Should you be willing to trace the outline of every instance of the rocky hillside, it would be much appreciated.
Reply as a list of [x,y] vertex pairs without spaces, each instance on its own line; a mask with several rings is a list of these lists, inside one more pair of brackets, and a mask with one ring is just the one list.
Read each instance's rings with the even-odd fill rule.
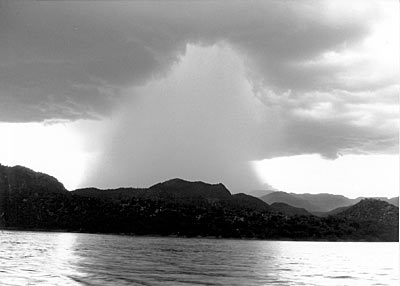
[[384,201],[373,199],[364,199],[353,206],[349,207],[335,215],[335,217],[353,222],[352,226],[356,228],[353,234],[356,238],[369,240],[398,241],[399,239],[399,208]]
[[380,200],[374,199],[364,199],[353,206],[350,207],[337,214],[338,215],[345,217],[348,219],[359,220],[373,220],[379,222],[387,223],[389,224],[398,224],[399,208],[386,202]]

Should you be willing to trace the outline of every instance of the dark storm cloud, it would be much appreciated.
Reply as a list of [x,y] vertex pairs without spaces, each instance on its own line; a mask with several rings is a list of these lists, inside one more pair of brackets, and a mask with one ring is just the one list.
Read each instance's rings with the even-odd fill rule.
[[247,57],[249,66],[254,70],[265,84],[282,89],[313,89],[325,82],[320,81],[322,71],[309,69],[299,72],[296,63],[316,56],[326,51],[354,44],[365,36],[369,28],[362,17],[372,17],[371,11],[350,16],[334,17],[326,14],[320,3],[306,2],[299,4],[294,2],[258,1],[247,2],[237,1],[227,5],[221,2],[170,2],[166,3],[133,1],[113,2],[57,1],[39,2],[1,2],[1,22],[0,31],[2,40],[0,46],[1,68],[0,79],[1,121],[38,121],[55,118],[64,119],[91,118],[109,114],[118,102],[126,87],[142,84],[152,78],[163,75],[180,54],[184,54],[187,42],[206,45],[221,41],[227,41]]
[[[107,135],[92,182],[101,182],[110,187],[116,184],[147,185],[156,180],[175,176],[224,182],[237,187],[251,186],[254,174],[247,165],[248,161],[287,155],[319,153],[326,157],[335,158],[342,153],[398,152],[398,71],[391,64],[392,56],[368,41],[378,23],[385,19],[387,10],[396,9],[395,2],[338,1],[167,1],[2,1],[0,8],[0,122],[50,121],[122,117]],[[180,81],[176,80],[177,89],[164,95],[162,87],[147,98],[146,89],[136,92],[148,84],[156,86],[173,73],[174,69],[183,70]],[[210,55],[221,65],[235,64],[218,74],[218,67],[207,68],[202,66]],[[219,77],[197,82],[197,69]],[[228,90],[237,81],[252,85],[249,90]],[[185,72],[185,60],[198,58],[198,62]],[[382,38],[383,44],[392,39]],[[243,114],[243,106],[250,107]],[[114,173],[118,164],[120,173]],[[184,95],[181,86],[187,87]],[[187,73],[193,78],[184,78]],[[225,73],[232,73],[232,79]]]

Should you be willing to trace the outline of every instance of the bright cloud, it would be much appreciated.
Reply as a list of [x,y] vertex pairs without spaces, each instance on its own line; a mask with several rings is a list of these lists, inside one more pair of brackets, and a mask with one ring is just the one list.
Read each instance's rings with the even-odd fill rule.
[[399,186],[399,165],[398,156],[392,155],[348,155],[340,157],[335,160],[326,160],[317,155],[314,154],[310,155],[302,155],[286,157],[280,157],[254,162],[253,165],[261,180],[267,182],[282,191],[298,193],[326,193],[341,194],[353,198],[361,196],[386,196],[391,197],[398,196]]
[[2,164],[11,166],[16,165],[21,165],[52,175],[61,181],[67,189],[73,189],[77,187],[85,175],[88,165],[93,158],[93,154],[90,151],[83,148],[85,145],[80,134],[76,127],[76,123],[55,124],[27,123],[22,124],[8,123],[0,123],[0,132],[2,135],[0,142],[0,159]]

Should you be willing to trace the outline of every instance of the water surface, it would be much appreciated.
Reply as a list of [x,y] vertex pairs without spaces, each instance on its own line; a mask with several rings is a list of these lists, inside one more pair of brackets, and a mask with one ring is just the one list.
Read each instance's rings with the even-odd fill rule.
[[0,285],[169,285],[173,286],[186,285],[341,285],[399,285],[399,243],[303,242],[268,241],[142,237],[72,233],[60,233],[5,231],[0,231]]

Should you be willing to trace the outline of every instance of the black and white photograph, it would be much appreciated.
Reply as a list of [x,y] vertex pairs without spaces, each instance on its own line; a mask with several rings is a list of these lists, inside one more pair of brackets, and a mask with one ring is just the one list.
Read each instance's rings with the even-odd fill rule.
[[337,286],[400,285],[399,221],[400,33],[400,1],[393,0],[0,0],[0,286],[98,286],[261,286],[272,285]]

